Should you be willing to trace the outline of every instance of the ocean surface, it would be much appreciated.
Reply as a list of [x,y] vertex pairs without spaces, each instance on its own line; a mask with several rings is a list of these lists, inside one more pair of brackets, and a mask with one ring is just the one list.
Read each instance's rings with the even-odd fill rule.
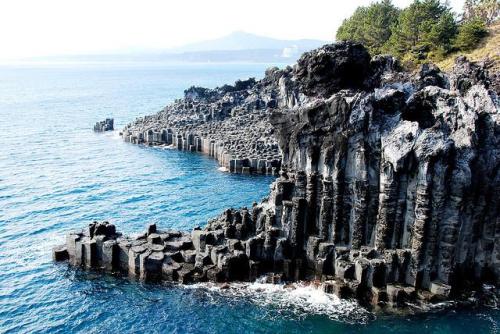
[[0,333],[339,333],[497,333],[500,325],[500,312],[493,309],[446,310],[425,315],[387,316],[371,314],[353,302],[342,301],[313,287],[298,284],[294,289],[260,283],[232,285],[230,289],[221,290],[210,284],[183,287],[171,285],[147,285],[108,275],[81,271],[51,261],[51,247],[64,242],[65,232],[82,227],[94,220],[108,220],[116,224],[119,230],[129,234],[141,232],[148,223],[156,222],[159,227],[189,230],[204,223],[228,207],[250,206],[268,193],[273,177],[232,175],[219,171],[216,162],[201,154],[131,145],[123,142],[116,133],[96,134],[91,131],[94,123],[107,117],[115,117],[115,128],[119,129],[136,117],[156,112],[173,99],[182,97],[183,90],[192,85],[212,87],[252,76],[260,78],[266,66],[259,64],[202,64],[198,65],[126,64],[81,64],[75,65],[0,66]]

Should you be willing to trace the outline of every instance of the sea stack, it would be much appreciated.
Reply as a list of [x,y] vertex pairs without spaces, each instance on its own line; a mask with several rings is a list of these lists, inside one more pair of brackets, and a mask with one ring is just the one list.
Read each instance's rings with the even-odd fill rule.
[[[500,121],[497,78],[490,75],[484,66],[459,58],[451,74],[442,73],[434,65],[425,65],[415,73],[404,72],[390,55],[371,58],[363,46],[348,41],[325,46],[304,54],[294,67],[267,70],[264,80],[245,83],[243,90],[187,90],[185,100],[177,101],[158,115],[146,117],[127,127],[125,139],[132,142],[149,141],[149,134],[183,148],[194,146],[228,153],[235,169],[254,166],[252,160],[263,158],[254,144],[259,133],[264,143],[272,143],[264,161],[280,160],[280,172],[267,199],[251,208],[229,209],[190,233],[162,230],[152,226],[136,239],[120,235],[111,224],[94,222],[83,231],[69,234],[66,245],[55,249],[54,258],[60,261],[68,258],[71,265],[121,272],[147,280],[164,280],[185,283],[205,281],[252,281],[265,274],[282,281],[320,280],[325,290],[346,298],[353,297],[366,304],[397,306],[454,298],[485,283],[500,285],[500,222],[498,213],[500,202]],[[161,133],[156,126],[171,126]],[[181,105],[185,114],[175,112]],[[242,143],[249,137],[251,145]]]
[[107,118],[103,121],[96,122],[96,123],[94,126],[94,131],[97,132],[113,131],[114,129],[114,119],[112,118]]

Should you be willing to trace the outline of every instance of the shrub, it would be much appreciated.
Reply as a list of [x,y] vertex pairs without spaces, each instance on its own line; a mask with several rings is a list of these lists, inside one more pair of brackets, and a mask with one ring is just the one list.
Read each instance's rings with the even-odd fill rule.
[[488,33],[486,27],[485,21],[476,18],[476,19],[462,23],[459,27],[459,31],[454,43],[455,47],[460,50],[467,51],[474,49],[477,45]]

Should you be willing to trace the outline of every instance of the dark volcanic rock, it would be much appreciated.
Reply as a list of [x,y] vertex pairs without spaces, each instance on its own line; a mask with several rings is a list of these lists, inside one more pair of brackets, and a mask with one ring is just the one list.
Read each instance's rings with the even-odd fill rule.
[[97,132],[113,131],[114,129],[114,120],[113,118],[109,119],[108,118],[103,121],[97,122],[94,126],[94,131]]
[[[199,123],[198,131],[214,131],[211,135],[223,138],[233,132],[218,133],[218,125],[234,122],[237,117],[225,118],[224,104],[228,97],[243,99],[246,107],[258,99],[275,102],[272,107],[262,107],[262,127],[270,126],[282,157],[280,176],[273,184],[269,196],[251,209],[229,209],[189,235],[158,230],[150,226],[148,233],[134,240],[121,236],[108,224],[91,223],[88,231],[68,235],[66,247],[54,250],[54,259],[64,260],[67,256],[72,265],[109,269],[120,270],[144,279],[162,279],[182,282],[252,280],[263,274],[270,274],[271,280],[322,280],[324,289],[344,297],[355,297],[364,303],[395,306],[450,298],[486,282],[498,285],[500,281],[499,193],[500,189],[500,121],[498,94],[490,88],[491,76],[484,66],[459,59],[455,71],[448,75],[427,64],[414,76],[400,70],[391,57],[385,56],[371,60],[365,50],[357,44],[342,43],[321,48],[304,55],[294,69],[269,69],[261,82],[240,83],[245,92],[226,88],[213,91],[190,89],[182,105],[192,98],[202,108],[211,106],[215,118],[227,119],[221,123]],[[179,122],[179,115],[171,108],[158,116],[172,122]],[[251,107],[240,115],[256,115]],[[244,168],[240,161],[233,161],[233,168]],[[187,115],[191,115],[192,106],[186,106]]]
[[308,52],[304,53],[298,61],[294,71],[301,90],[305,94],[309,96],[317,96],[326,97],[342,89],[351,88],[361,88],[370,69],[370,56],[366,49],[360,44],[345,41],[335,44],[327,45],[321,48]]
[[[487,71],[485,71],[484,64],[477,64],[469,62],[464,56],[461,56],[456,58],[453,72],[451,74],[451,84],[453,85],[452,89],[456,90],[463,95],[474,85],[480,84],[485,86],[485,88],[489,88],[492,83],[492,79]],[[498,76],[498,73],[495,74]],[[498,94],[498,90],[496,93]]]

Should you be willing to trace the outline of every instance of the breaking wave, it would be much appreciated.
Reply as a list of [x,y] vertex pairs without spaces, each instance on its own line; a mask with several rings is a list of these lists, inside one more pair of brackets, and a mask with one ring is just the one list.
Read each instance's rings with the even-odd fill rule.
[[186,289],[198,289],[205,292],[209,298],[217,295],[235,299],[248,301],[258,306],[276,310],[280,317],[303,318],[310,316],[325,316],[332,320],[338,321],[351,324],[365,324],[375,319],[375,315],[362,307],[354,301],[338,299],[337,295],[326,293],[322,290],[322,286],[303,282],[291,284],[277,284],[265,283],[265,279],[263,278],[253,283],[235,283],[227,284],[201,283],[183,286]]

